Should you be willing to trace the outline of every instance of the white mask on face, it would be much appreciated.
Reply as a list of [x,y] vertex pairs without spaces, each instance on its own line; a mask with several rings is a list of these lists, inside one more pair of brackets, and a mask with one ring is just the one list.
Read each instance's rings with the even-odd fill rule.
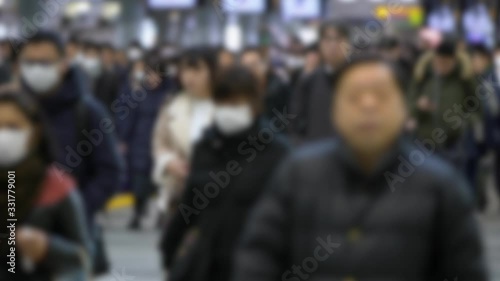
[[100,75],[101,71],[101,67],[100,60],[96,57],[86,57],[82,60],[81,64],[83,68],[86,72],[89,75],[93,78],[94,78]]
[[17,164],[23,160],[27,156],[28,152],[28,145],[31,134],[30,130],[1,129],[0,129],[0,167],[11,167]]
[[248,105],[242,105],[238,106],[215,106],[214,119],[215,124],[220,131],[225,135],[231,135],[236,134],[245,130],[249,128],[252,124],[254,120],[251,107]]
[[71,65],[81,65],[83,61],[84,57],[84,56],[82,52],[78,52],[74,57],[72,61],[71,60]]
[[141,81],[143,80],[145,76],[145,72],[143,71],[135,71],[133,74],[133,78],[137,81]]
[[53,89],[60,81],[60,75],[59,70],[57,64],[46,65],[42,64],[28,63],[21,63],[20,69],[22,78],[25,82],[35,93],[40,94],[44,94]]
[[142,52],[141,50],[136,48],[133,48],[128,50],[127,55],[129,59],[129,60],[134,61],[139,60],[142,56]]

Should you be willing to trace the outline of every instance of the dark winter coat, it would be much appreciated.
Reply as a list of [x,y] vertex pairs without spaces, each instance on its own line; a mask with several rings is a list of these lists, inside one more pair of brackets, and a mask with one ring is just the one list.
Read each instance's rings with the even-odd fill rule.
[[79,71],[71,68],[66,75],[60,88],[52,95],[44,95],[32,94],[40,103],[46,114],[57,145],[57,157],[56,166],[74,175],[81,190],[89,219],[97,212],[101,209],[117,188],[123,164],[119,155],[114,126],[104,106],[93,97],[88,91],[88,85],[84,85],[84,79]]
[[[119,134],[121,142],[127,145],[126,158],[127,156],[128,169],[130,173],[144,173],[149,175],[152,165],[152,141],[153,129],[160,110],[169,92],[169,84],[165,82],[154,89],[149,89],[146,87],[138,91],[133,95],[129,87],[125,90],[124,94],[128,96],[136,97],[135,107],[129,109],[129,114],[121,118],[122,114],[117,114],[117,122],[119,126]],[[126,106],[126,104],[122,104],[121,107]]]
[[[214,128],[210,129],[205,136],[195,147],[191,173],[188,179],[184,196],[172,223],[167,226],[167,231],[162,244],[162,249],[165,259],[165,267],[170,268],[173,280],[213,280],[224,281],[229,279],[229,274],[233,266],[233,252],[247,218],[248,214],[263,191],[275,169],[288,152],[289,147],[281,135],[275,134],[272,142],[258,140],[255,145],[250,142],[249,137],[256,137],[261,132],[266,131],[267,121],[259,120],[250,130],[233,137],[224,137]],[[184,251],[182,242],[185,237],[193,233],[193,229],[197,229],[200,236],[198,243],[186,254],[192,257],[190,262],[174,260],[175,254]],[[190,208],[197,208],[194,214],[188,214],[184,211]],[[199,192],[204,193],[205,200],[196,198]],[[218,193],[206,185],[217,185]]]
[[332,141],[322,145],[306,148],[286,162],[271,185],[272,190],[264,196],[251,215],[237,257],[234,281],[306,280],[314,281],[333,280],[400,281],[486,280],[485,263],[471,194],[460,176],[445,163],[431,156],[422,158],[409,169],[400,167],[417,148],[403,142],[399,144],[385,156],[371,176],[362,172],[346,146],[339,142]]
[[298,83],[297,87],[291,98],[290,105],[290,112],[298,116],[294,119],[291,129],[295,141],[300,144],[315,141],[332,136],[334,133],[331,123],[331,109],[333,73],[324,67],[320,67],[308,76],[303,78]]

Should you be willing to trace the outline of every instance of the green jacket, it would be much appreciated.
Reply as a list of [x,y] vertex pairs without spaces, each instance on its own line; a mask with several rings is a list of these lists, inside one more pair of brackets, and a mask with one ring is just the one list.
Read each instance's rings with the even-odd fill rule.
[[[440,129],[444,131],[446,139],[443,143],[437,145],[450,146],[463,138],[466,130],[478,124],[481,119],[482,113],[481,101],[476,95],[477,84],[470,65],[469,58],[464,54],[457,55],[457,66],[451,73],[445,76],[439,76],[434,74],[431,67],[431,63],[434,53],[427,53],[422,56],[416,66],[410,89],[410,94],[409,98],[411,114],[413,118],[417,121],[417,127],[415,133],[417,138],[434,140],[433,135],[437,134]],[[425,95],[437,108],[433,111],[424,111],[419,109],[417,104],[419,99]]]

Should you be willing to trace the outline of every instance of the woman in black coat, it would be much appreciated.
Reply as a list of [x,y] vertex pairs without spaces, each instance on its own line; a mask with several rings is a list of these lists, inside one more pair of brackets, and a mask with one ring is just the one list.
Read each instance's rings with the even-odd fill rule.
[[1,184],[0,193],[0,226],[2,233],[0,248],[1,255],[0,280],[20,280],[24,281],[39,280],[89,280],[89,242],[82,203],[73,180],[65,175],[55,167],[46,125],[43,121],[38,105],[20,93],[0,93],[0,180]]
[[245,69],[238,67],[230,67],[220,76],[214,91],[216,106],[214,118],[215,125],[207,131],[204,137],[195,147],[191,170],[183,199],[162,240],[162,249],[165,267],[169,271],[169,280],[229,280],[232,268],[233,252],[248,214],[260,196],[277,166],[289,151],[288,145],[279,133],[285,129],[276,116],[270,123],[261,118],[262,101],[258,94],[255,78]]

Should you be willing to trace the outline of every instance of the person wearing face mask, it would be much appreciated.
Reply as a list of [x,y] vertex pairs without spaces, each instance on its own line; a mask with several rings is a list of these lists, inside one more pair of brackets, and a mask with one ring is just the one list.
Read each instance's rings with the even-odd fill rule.
[[[20,51],[19,64],[23,88],[39,102],[47,117],[55,138],[58,144],[56,164],[62,169],[75,177],[84,200],[86,212],[86,218],[94,235],[94,241],[99,241],[98,228],[94,222],[95,216],[104,206],[106,202],[114,193],[120,179],[123,164],[118,151],[118,146],[114,132],[114,126],[104,107],[88,91],[88,86],[84,84],[84,78],[73,68],[68,68],[65,59],[64,47],[60,38],[56,33],[42,31],[29,38]],[[94,271],[98,273],[105,272],[108,268],[103,247],[96,247]],[[102,242],[95,245],[102,245]]]
[[154,162],[152,174],[154,182],[159,188],[160,192],[159,200],[159,208],[164,216],[169,215],[178,205],[189,169],[189,161],[191,157],[193,144],[199,140],[203,132],[213,121],[212,85],[217,68],[216,56],[212,49],[204,47],[197,47],[185,51],[179,60],[180,76],[182,87],[181,92],[170,98],[163,104],[155,126],[153,138],[153,150]]
[[96,81],[100,78],[102,71],[100,52],[100,46],[96,43],[90,42],[84,43],[83,52],[83,56],[81,60],[80,65],[90,81],[88,81],[95,91]]
[[[25,281],[38,281],[61,280],[84,281],[89,280],[90,268],[90,241],[84,213],[84,206],[73,179],[65,175],[54,164],[55,158],[52,152],[53,143],[41,109],[36,102],[21,92],[1,92],[0,97],[0,179],[3,184],[0,190],[0,207],[5,208],[0,214],[0,229],[7,231],[8,218],[16,219],[15,245],[2,238],[0,245],[0,280]],[[15,198],[15,217],[8,217],[7,206],[12,207],[11,198]],[[9,264],[12,259],[6,255],[15,256],[15,263]],[[15,273],[8,272],[14,266]]]
[[132,63],[143,58],[144,53],[143,49],[141,45],[138,41],[132,41],[128,46],[126,54],[129,63]]
[[[335,280],[418,281],[466,280],[489,281],[480,231],[471,196],[465,181],[457,171],[440,159],[424,152],[404,137],[404,126],[407,116],[407,110],[401,73],[392,64],[378,55],[353,56],[338,71],[332,82],[331,125],[335,124],[339,136],[301,149],[288,158],[278,170],[267,193],[263,195],[249,218],[235,258],[234,281],[308,280],[313,281]],[[412,166],[412,172],[407,172],[407,166]],[[209,208],[216,202],[210,202]]]
[[[127,164],[130,185],[135,198],[134,214],[129,224],[129,228],[133,230],[138,230],[141,226],[141,220],[145,214],[147,201],[154,190],[154,185],[151,178],[152,162],[152,135],[155,123],[162,105],[171,92],[172,85],[170,80],[160,74],[163,65],[158,65],[156,56],[149,56],[143,61],[141,60],[136,62],[131,73],[131,79],[135,85],[124,94],[131,97],[138,96],[143,96],[134,109],[130,111],[126,119],[124,119],[120,128],[120,139]],[[117,120],[121,120],[118,116]]]
[[81,40],[77,37],[72,35],[66,43],[65,52],[66,50],[66,56],[68,63],[72,66],[79,66],[81,63],[83,59],[83,55],[82,44]]
[[214,90],[215,111],[214,116],[214,123],[195,146],[189,174],[181,204],[179,205],[163,239],[162,248],[165,269],[169,271],[169,280],[211,280],[228,281],[233,267],[233,254],[243,226],[256,201],[261,195],[278,165],[289,152],[289,145],[283,136],[273,133],[263,115],[263,104],[259,92],[257,80],[249,70],[240,66],[232,66],[222,71],[217,78]]

